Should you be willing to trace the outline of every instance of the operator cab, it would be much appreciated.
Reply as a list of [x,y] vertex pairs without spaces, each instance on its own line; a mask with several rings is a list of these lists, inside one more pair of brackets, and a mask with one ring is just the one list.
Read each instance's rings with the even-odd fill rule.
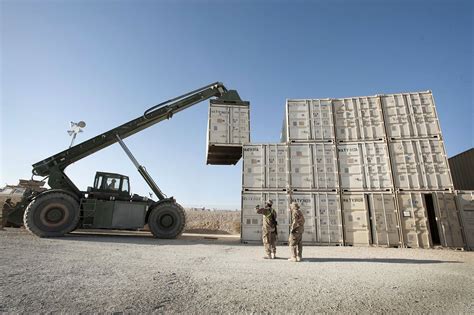
[[90,197],[92,196],[95,198],[105,200],[131,200],[130,192],[129,177],[121,174],[101,172],[97,172],[95,176],[94,185],[93,187],[88,187],[88,192]]

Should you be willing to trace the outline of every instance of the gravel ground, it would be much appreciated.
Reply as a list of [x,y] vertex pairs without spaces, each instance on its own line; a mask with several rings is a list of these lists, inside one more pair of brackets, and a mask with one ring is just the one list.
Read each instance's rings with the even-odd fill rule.
[[262,246],[240,244],[237,236],[226,236],[187,234],[176,240],[156,240],[145,232],[122,232],[108,235],[77,233],[60,238],[48,239],[37,238],[20,229],[8,229],[0,232],[0,312],[97,312],[222,313],[250,312],[267,313],[305,313],[328,312],[351,313],[413,312],[474,313],[474,253],[448,250],[428,250],[340,247],[304,247],[304,262],[298,263],[287,262],[288,248],[280,246],[277,260],[262,260]]

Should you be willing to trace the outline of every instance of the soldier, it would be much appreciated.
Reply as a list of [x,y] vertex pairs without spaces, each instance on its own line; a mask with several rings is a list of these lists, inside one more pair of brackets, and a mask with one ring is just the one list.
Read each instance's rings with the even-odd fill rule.
[[276,259],[276,250],[277,228],[277,215],[275,211],[272,207],[272,200],[267,200],[264,208],[259,208],[259,206],[256,207],[257,213],[263,215],[262,236],[265,250],[265,254],[264,259]]
[[300,262],[302,259],[302,235],[303,237],[305,219],[302,213],[299,209],[299,204],[295,202],[291,202],[289,211],[291,215],[291,222],[289,240],[289,244],[291,257],[287,260],[294,262]]

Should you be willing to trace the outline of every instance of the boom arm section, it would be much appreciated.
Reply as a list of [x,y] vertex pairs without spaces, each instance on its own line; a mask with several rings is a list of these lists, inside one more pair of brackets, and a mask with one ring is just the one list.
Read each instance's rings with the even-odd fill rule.
[[128,122],[54,155],[43,160],[33,164],[33,174],[40,176],[49,176],[48,184],[53,189],[66,189],[78,194],[80,191],[64,173],[64,169],[69,165],[107,147],[118,142],[117,134],[121,140],[166,119],[171,118],[174,114],[200,102],[213,97],[229,100],[241,101],[237,92],[233,90],[228,91],[221,82],[216,82],[156,105],[147,110],[143,115]]

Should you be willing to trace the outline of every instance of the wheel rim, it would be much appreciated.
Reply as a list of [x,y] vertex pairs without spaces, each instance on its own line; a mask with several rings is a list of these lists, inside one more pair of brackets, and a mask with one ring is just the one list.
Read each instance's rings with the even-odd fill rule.
[[175,221],[173,216],[169,214],[165,214],[161,216],[159,222],[162,227],[167,228],[173,227]]
[[68,208],[64,205],[59,203],[53,203],[48,205],[41,210],[40,217],[42,224],[48,227],[56,227],[61,225],[65,223],[69,216]]

